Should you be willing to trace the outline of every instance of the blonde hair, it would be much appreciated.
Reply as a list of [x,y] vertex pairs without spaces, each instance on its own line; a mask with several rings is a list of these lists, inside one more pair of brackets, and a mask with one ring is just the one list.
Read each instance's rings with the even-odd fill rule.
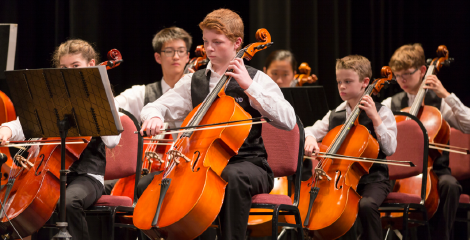
[[370,61],[366,58],[362,56],[358,55],[350,55],[336,60],[336,70],[343,69],[350,69],[357,73],[361,82],[366,78],[371,78],[372,76],[372,72],[371,65]]
[[396,50],[390,60],[389,65],[393,71],[398,71],[405,70],[411,68],[418,68],[425,65],[425,58],[424,51],[420,43],[416,43],[414,44],[410,44],[402,46]]
[[56,49],[53,54],[52,61],[54,67],[60,67],[60,58],[65,55],[70,54],[74,55],[75,54],[81,54],[84,59],[89,63],[93,58],[98,65],[99,61],[99,54],[96,52],[91,44],[83,40],[79,39],[71,39],[65,42],[64,42],[58,47]]
[[[236,13],[231,10],[227,9],[218,9],[208,14],[204,19],[199,25],[200,29],[202,30],[206,28],[207,29],[215,30],[220,33],[224,34],[231,42],[236,42],[237,38],[241,38],[243,44],[244,32],[244,25],[242,20],[240,16]],[[241,49],[242,43],[239,47],[237,50]]]
[[167,42],[175,40],[183,40],[185,43],[188,52],[190,50],[192,43],[192,38],[190,34],[188,33],[183,29],[174,26],[167,28],[163,29],[157,33],[154,37],[152,41],[152,44],[154,51],[160,53],[164,44]]

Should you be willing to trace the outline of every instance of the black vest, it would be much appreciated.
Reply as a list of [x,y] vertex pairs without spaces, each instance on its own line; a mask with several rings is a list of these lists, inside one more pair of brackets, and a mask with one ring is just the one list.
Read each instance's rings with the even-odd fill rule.
[[75,161],[71,166],[69,170],[73,173],[80,174],[85,174],[89,173],[104,176],[106,167],[106,154],[105,145],[101,138],[102,137],[93,137],[85,149],[80,156],[79,160]]
[[[374,163],[370,169],[368,174],[361,177],[359,184],[363,184],[375,182],[385,181],[389,180],[388,166],[384,164]],[[334,108],[330,113],[329,122],[329,131],[336,127],[345,123],[346,119],[346,110],[336,112]],[[363,110],[359,116],[359,123],[367,128],[372,136],[377,139],[373,124],[371,120]],[[385,159],[386,155],[380,150],[377,159]],[[380,110],[383,105],[375,101],[375,105],[378,113],[379,109]]]
[[[438,176],[447,174],[450,175],[451,171],[449,167],[449,152],[445,151],[441,154],[437,151],[433,149],[429,149],[428,153],[434,160],[433,166],[433,170]],[[391,103],[391,107],[392,111],[399,111],[404,108],[408,107],[408,95],[404,92],[396,94],[392,97]],[[440,110],[441,106],[442,99],[437,96],[432,90],[428,90],[425,96],[424,103],[429,106],[433,106]]]
[[147,85],[146,84],[145,89],[144,106],[148,104],[149,103],[156,101],[159,97],[163,95],[162,91],[161,82],[159,81],[157,82],[155,82]]
[[[396,94],[392,97],[391,104],[391,110],[396,112],[406,107],[410,107],[408,105],[408,101],[409,99],[406,93],[407,92],[401,92],[397,94]],[[442,99],[437,96],[432,90],[428,90],[426,94],[424,100],[425,105],[432,106],[433,106],[440,110],[441,104]]]
[[[259,166],[265,169],[269,173],[273,173],[266,160],[267,159],[267,155],[261,134],[262,130],[262,124],[252,125],[251,130],[247,138],[239,150],[238,155],[233,156],[230,160],[228,164],[238,161],[250,161]],[[195,107],[204,101],[204,100],[209,93],[209,83],[211,71],[209,70],[207,77],[204,69],[195,72],[192,77],[191,88],[191,95],[193,107]],[[242,88],[239,85],[236,80],[232,79],[225,90],[226,95],[233,97],[243,109],[247,112],[254,118],[261,117],[260,113],[250,105],[249,99]],[[245,66],[251,78],[253,79],[258,70],[255,69],[249,66]]]

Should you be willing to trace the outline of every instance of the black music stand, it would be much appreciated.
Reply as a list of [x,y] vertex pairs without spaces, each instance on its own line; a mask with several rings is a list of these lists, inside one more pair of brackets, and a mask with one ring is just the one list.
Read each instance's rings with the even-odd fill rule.
[[69,170],[65,170],[65,137],[91,136],[96,137],[110,135],[118,135],[123,130],[118,113],[114,103],[114,99],[108,78],[105,66],[63,69],[45,69],[27,70],[5,71],[6,79],[11,93],[10,97],[13,102],[26,138],[32,138],[61,137],[61,145],[60,200],[59,222],[56,223],[60,231],[52,239],[72,239],[68,232],[65,211],[65,194],[66,174]]
[[299,117],[305,127],[313,125],[317,120],[321,120],[326,114],[329,110],[324,90],[322,86],[305,86],[303,87],[295,87],[281,88],[285,99],[292,105],[296,113]]

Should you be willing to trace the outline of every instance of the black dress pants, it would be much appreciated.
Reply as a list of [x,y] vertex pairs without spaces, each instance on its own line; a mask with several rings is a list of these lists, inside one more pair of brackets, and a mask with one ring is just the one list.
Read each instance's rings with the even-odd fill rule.
[[250,161],[240,161],[230,162],[224,169],[221,176],[228,184],[225,191],[224,203],[219,214],[220,224],[219,225],[223,240],[240,240],[245,239],[252,196],[262,193],[269,193],[273,187],[273,174],[266,161],[262,160],[265,167],[264,168],[257,165]]
[[355,239],[368,240],[383,240],[382,227],[380,217],[380,213],[378,209],[387,196],[391,189],[389,181],[385,181],[365,184],[359,184],[357,190],[358,194],[362,196],[362,198],[359,203],[359,210],[358,217],[352,228],[343,236],[339,239],[357,240]]
[[84,209],[86,209],[96,202],[101,197],[103,190],[103,184],[96,179],[88,175],[75,175],[71,174],[67,176],[66,201],[66,219],[68,223],[68,232],[72,235],[72,239],[88,240],[90,238],[86,219]]
[[456,216],[459,203],[460,195],[462,191],[462,188],[458,181],[453,176],[448,174],[443,175],[439,176],[438,188],[440,200],[439,206],[437,211],[434,216],[430,219],[430,223],[431,233],[432,239],[446,240],[450,239],[451,233]]
[[115,179],[113,180],[105,180],[104,183],[103,195],[110,195],[115,185],[119,179]]

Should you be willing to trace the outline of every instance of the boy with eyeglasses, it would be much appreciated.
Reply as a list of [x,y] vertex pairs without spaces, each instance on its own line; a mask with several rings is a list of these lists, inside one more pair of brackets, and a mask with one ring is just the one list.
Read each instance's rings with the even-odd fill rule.
[[[404,108],[411,106],[419,90],[422,80],[426,73],[424,50],[420,44],[405,45],[396,50],[389,63],[399,85],[404,91],[386,99],[381,103],[394,111],[399,111]],[[434,159],[433,170],[437,175],[439,179],[438,188],[440,199],[439,207],[435,215],[430,221],[433,239],[438,239],[442,240],[449,239],[455,218],[462,188],[458,182],[451,174],[451,170],[449,167],[449,153],[444,151],[441,155]],[[429,75],[424,80],[427,85],[423,87],[428,90],[425,96],[424,104],[433,106],[440,110],[443,118],[453,127],[465,133],[470,133],[470,109],[459,100],[456,95],[447,91],[439,80],[436,75]]]
[[[163,76],[161,80],[147,85],[136,85],[126,90],[119,95],[115,99],[119,107],[133,114],[140,123],[140,117],[141,111],[146,104],[156,100],[169,90],[173,88],[178,81],[184,76],[185,65],[189,62],[189,52],[192,42],[192,37],[183,29],[176,27],[169,27],[158,32],[152,40],[152,44],[155,52],[154,55],[156,62],[160,64],[162,68]],[[154,175],[161,173],[159,172],[154,172],[145,176],[140,180],[137,189],[139,197],[152,180]],[[105,184],[104,194],[110,194],[117,180],[106,180]],[[182,122],[169,122],[170,127],[175,127],[180,126]]]

